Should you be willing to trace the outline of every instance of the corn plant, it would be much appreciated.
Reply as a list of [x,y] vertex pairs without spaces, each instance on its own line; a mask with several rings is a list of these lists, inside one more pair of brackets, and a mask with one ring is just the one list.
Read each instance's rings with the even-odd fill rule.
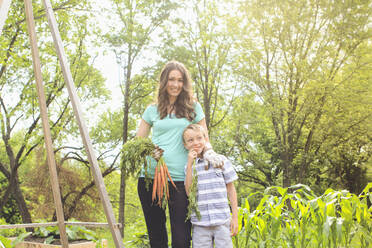
[[[296,185],[288,188],[274,187],[267,188],[263,193],[254,193],[249,195],[247,199],[243,199],[242,205],[239,209],[239,234],[234,239],[234,246],[238,248],[243,247],[255,247],[259,248],[268,247],[332,248],[335,247],[371,247],[372,243],[372,207],[368,207],[367,200],[369,199],[372,203],[372,195],[370,192],[372,186],[370,182],[360,195],[353,194],[345,190],[337,191],[330,189],[326,190],[322,196],[316,196],[310,188],[304,185]],[[249,202],[252,197],[260,197],[261,199],[256,208],[252,209]]]

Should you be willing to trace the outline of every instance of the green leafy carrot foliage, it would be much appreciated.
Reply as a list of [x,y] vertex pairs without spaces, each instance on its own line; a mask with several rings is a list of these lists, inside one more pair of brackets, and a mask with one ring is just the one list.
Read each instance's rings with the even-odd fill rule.
[[198,178],[195,164],[195,160],[194,159],[193,166],[192,181],[189,192],[189,198],[188,212],[186,220],[191,218],[191,214],[194,212],[199,220],[201,219],[201,215],[199,209],[198,210],[197,196],[198,190],[197,188]]
[[127,172],[131,175],[136,175],[144,165],[145,167],[145,175],[147,178],[148,163],[147,165],[146,156],[150,156],[155,148],[155,146],[149,138],[135,137],[137,138],[132,139],[128,141],[123,145],[122,152],[122,157],[123,161],[122,165],[125,166]]

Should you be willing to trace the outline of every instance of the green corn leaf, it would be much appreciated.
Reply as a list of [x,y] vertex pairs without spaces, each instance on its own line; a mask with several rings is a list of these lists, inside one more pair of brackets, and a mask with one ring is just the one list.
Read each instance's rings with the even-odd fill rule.
[[290,202],[291,206],[293,209],[297,209],[297,201],[293,199],[291,199]]
[[361,208],[357,208],[356,211],[356,216],[355,214],[357,222],[360,223],[361,223],[362,219],[362,209]]
[[266,224],[264,220],[260,218],[261,219],[257,219],[258,230],[259,229],[262,235],[262,233],[263,233],[266,227]]
[[266,194],[261,200],[259,204],[256,209],[257,210],[259,211],[264,209],[264,205],[266,202],[268,197]]
[[323,230],[323,234],[324,234],[326,239],[330,238],[329,237],[330,231],[330,229],[334,222],[336,218],[331,216],[327,216],[326,221],[324,223]]
[[245,202],[244,207],[248,212],[249,214],[250,212],[250,205],[248,199],[245,199]]
[[0,235],[0,247],[3,248],[9,248],[13,247],[11,245],[11,240],[8,240],[10,239],[4,237]]
[[326,190],[323,195],[328,195],[334,192],[334,190],[330,188]]
[[271,190],[276,188],[276,186],[273,186],[265,188],[264,193],[265,195],[269,195],[269,193]]
[[278,192],[280,193],[282,197],[287,193],[288,189],[287,188],[277,187]]
[[301,212],[301,215],[304,216],[306,215],[309,209],[309,206],[306,206],[306,207],[300,202],[298,202],[298,205]]
[[372,189],[372,182],[369,182],[362,192],[359,196],[363,195],[361,194],[368,195],[369,194],[370,196],[371,191],[370,193],[370,189]]
[[326,210],[326,205],[324,201],[319,198],[318,197],[317,201],[319,208],[320,211],[322,211]]
[[312,192],[311,188],[309,186],[302,184],[295,184],[297,185],[290,186],[289,189],[304,189],[308,191],[308,192]]
[[340,204],[341,208],[340,215],[346,220],[344,221],[351,222],[352,220],[352,207],[350,201],[346,200],[342,200]]
[[326,214],[329,216],[336,216],[335,209],[335,203],[337,203],[337,199],[333,199],[333,200],[327,203],[326,206]]
[[336,223],[336,227],[337,239],[341,241],[342,239],[342,228],[344,221],[344,219],[342,218],[337,218]]

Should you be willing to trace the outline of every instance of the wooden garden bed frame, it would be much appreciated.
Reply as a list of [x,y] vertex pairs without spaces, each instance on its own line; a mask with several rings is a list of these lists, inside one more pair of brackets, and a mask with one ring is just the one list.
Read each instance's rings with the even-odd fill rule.
[[[28,241],[24,241],[16,245],[15,248],[54,248],[63,247],[60,245],[45,244],[34,242]],[[96,248],[96,244],[95,242],[87,241],[88,242],[83,242],[69,245],[70,248]],[[108,248],[107,244],[107,240],[102,240],[101,245],[104,248]]]
[[[14,247],[17,248],[59,248],[63,246],[60,244],[47,244],[36,241],[28,240],[27,241],[23,241],[19,243]],[[87,241],[82,240],[80,241],[71,243],[69,246],[71,248],[96,248],[97,246],[97,242],[91,241],[85,240]],[[106,239],[103,239],[99,241],[100,247],[104,248],[108,248],[108,243]],[[13,240],[17,238],[15,238],[10,238],[10,240]]]

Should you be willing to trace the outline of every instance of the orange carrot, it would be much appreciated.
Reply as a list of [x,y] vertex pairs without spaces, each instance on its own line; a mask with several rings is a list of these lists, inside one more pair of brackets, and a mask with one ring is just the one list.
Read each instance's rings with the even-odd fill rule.
[[174,187],[177,189],[177,188],[169,173],[168,168],[162,158],[160,158],[155,169],[154,179],[152,193],[152,200],[154,203],[157,199],[157,203],[159,206],[165,208],[166,204],[170,197],[169,187],[170,187],[168,180],[169,179]]
[[157,176],[156,178],[157,172],[157,168],[156,166],[155,171],[153,183],[152,197],[152,201],[154,202],[156,197],[156,194],[157,182],[158,184],[157,180]]
[[165,180],[165,184],[166,188],[165,192],[165,196],[168,201],[169,197],[169,184],[167,175],[166,171],[166,167],[165,163],[163,168],[164,172],[164,175],[163,173]]
[[164,163],[165,167],[164,165],[165,169],[164,167],[167,176],[174,187],[177,189],[176,185],[175,184],[172,179],[168,170],[168,168]]
[[161,165],[159,166],[160,170],[161,184],[161,188],[160,192],[161,196],[159,203],[160,205],[162,200],[163,199],[165,187],[166,179],[165,180],[164,175],[163,166]]
[[167,198],[168,201],[169,197],[169,186],[168,181],[166,182],[167,188],[166,192]]
[[160,172],[160,168],[158,168],[157,176],[158,178],[157,193],[158,198],[158,202],[162,201],[161,200],[161,194],[162,180]]

